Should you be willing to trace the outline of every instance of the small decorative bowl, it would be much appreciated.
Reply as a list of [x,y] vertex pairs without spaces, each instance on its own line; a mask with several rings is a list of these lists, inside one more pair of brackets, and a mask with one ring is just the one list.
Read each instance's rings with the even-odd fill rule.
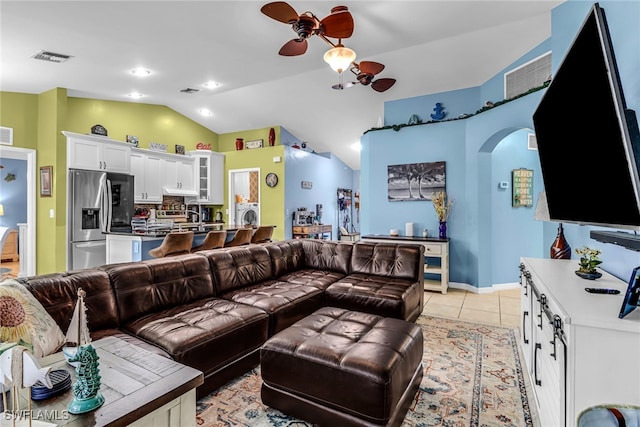
[[591,273],[587,272],[583,272],[579,270],[575,270],[575,274],[582,278],[589,280],[594,280],[600,278],[603,274],[599,272],[593,272]]

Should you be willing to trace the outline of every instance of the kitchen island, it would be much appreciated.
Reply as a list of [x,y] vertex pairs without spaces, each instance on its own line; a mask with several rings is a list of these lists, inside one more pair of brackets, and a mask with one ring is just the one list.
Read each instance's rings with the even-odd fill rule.
[[[235,231],[244,226],[219,223],[208,223],[204,224],[190,223],[175,223],[173,230],[161,230],[141,232],[106,232],[106,264],[110,264],[154,259],[147,252],[161,245],[165,237],[169,232],[186,231],[194,231],[193,247],[201,244],[209,231],[214,230],[223,230],[227,231],[227,236],[225,241],[229,241],[234,237]],[[255,225],[253,227],[255,229],[259,226]]]

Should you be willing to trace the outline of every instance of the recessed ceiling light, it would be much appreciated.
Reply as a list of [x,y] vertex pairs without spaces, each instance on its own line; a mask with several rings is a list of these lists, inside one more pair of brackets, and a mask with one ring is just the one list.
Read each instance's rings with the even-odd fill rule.
[[131,70],[131,73],[136,76],[143,77],[147,76],[151,74],[151,71],[147,69],[141,68],[138,68]]
[[202,108],[197,111],[202,115],[208,117],[213,116],[213,112],[205,108]]
[[133,92],[126,95],[129,97],[134,98],[136,99],[144,97],[144,95],[140,93],[136,92]]
[[209,81],[205,83],[204,82],[203,86],[209,89],[214,89],[220,86],[221,85],[219,82],[213,81]]
[[358,142],[351,144],[350,146],[353,150],[357,151],[361,151],[361,144],[358,140]]

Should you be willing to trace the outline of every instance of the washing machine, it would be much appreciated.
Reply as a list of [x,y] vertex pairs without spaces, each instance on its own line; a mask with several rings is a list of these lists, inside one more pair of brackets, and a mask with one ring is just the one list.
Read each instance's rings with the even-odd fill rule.
[[236,213],[235,218],[236,224],[245,225],[258,225],[259,203],[236,203]]

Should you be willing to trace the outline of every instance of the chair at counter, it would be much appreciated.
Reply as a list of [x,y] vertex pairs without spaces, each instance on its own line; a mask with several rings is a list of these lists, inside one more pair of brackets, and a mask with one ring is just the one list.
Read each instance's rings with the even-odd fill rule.
[[224,230],[214,230],[208,232],[201,244],[191,249],[191,253],[204,250],[208,250],[212,249],[223,248],[228,233]]
[[256,230],[251,239],[251,243],[264,243],[271,242],[271,238],[274,230],[274,226],[258,226],[257,230]]
[[253,233],[253,228],[238,228],[235,234],[231,240],[225,243],[224,247],[229,247],[245,245],[250,244]]
[[194,234],[191,230],[186,232],[172,232],[166,235],[161,245],[156,248],[149,250],[148,254],[155,258],[159,258],[178,255],[187,254],[191,252],[194,236]]

